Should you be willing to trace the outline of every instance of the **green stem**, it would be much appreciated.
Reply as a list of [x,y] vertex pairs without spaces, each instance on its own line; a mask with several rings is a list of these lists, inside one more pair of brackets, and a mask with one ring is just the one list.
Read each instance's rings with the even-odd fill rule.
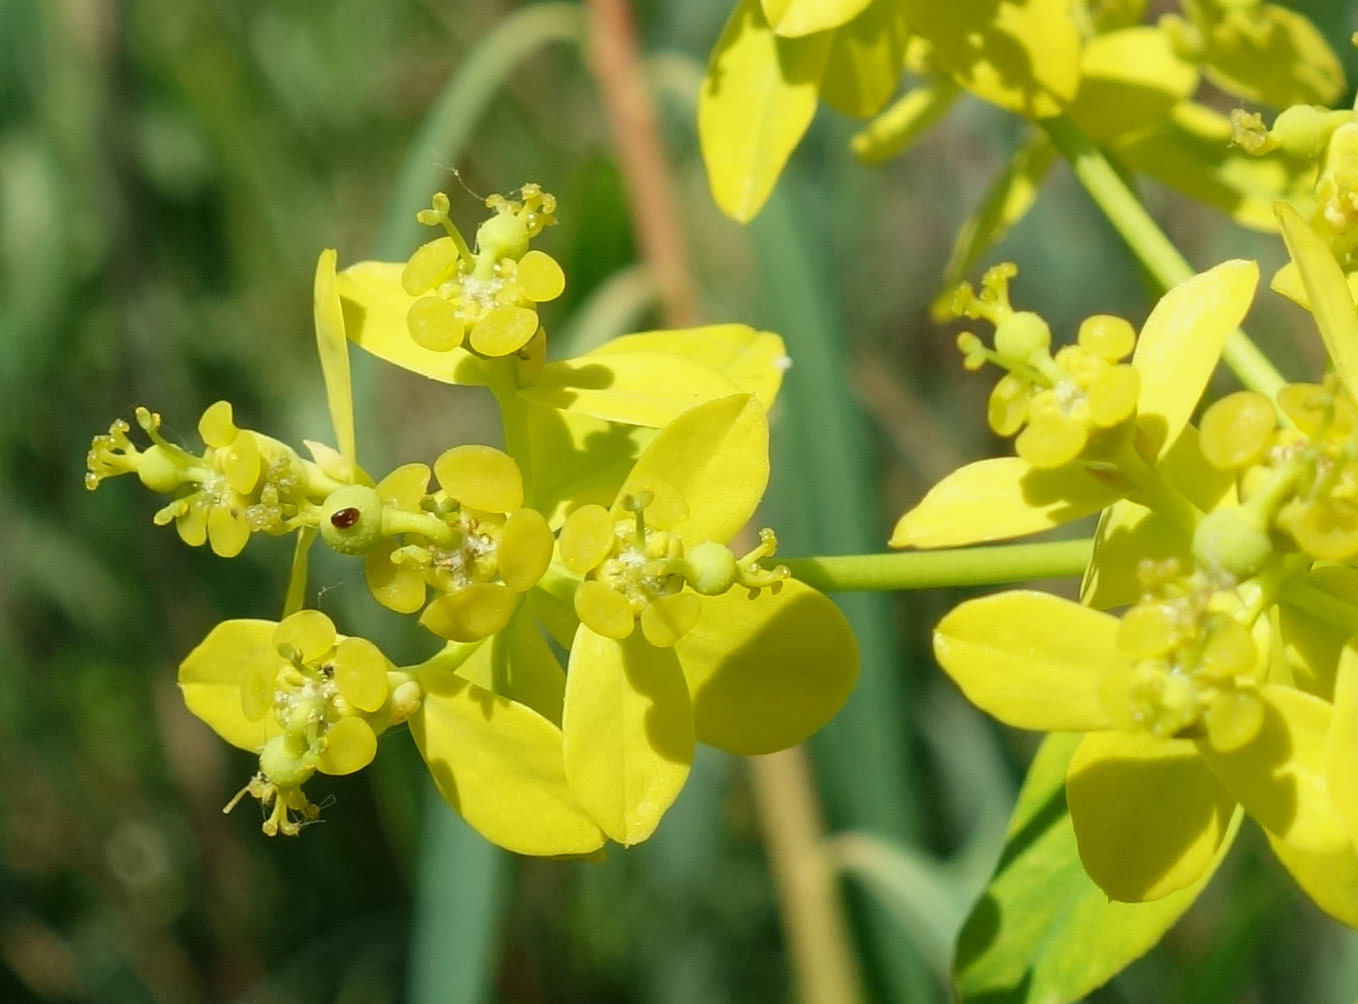
[[890,591],[957,586],[994,585],[1037,579],[1081,576],[1093,550],[1092,538],[1076,540],[896,553],[779,559],[796,578],[818,589],[831,592],[854,591]]
[[[1161,287],[1166,290],[1192,277],[1195,271],[1156,223],[1126,183],[1104,156],[1067,116],[1041,120],[1041,124],[1069,163],[1074,174],[1137,257]],[[1285,381],[1270,361],[1242,330],[1237,329],[1227,341],[1222,359],[1244,386],[1273,397]]]

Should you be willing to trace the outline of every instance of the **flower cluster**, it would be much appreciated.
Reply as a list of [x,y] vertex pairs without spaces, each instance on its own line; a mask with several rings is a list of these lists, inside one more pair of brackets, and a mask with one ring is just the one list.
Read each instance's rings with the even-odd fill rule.
[[958,340],[969,368],[993,362],[1005,370],[991,398],[991,428],[1016,437],[1017,457],[968,465],[943,480],[897,524],[893,545],[927,547],[1012,538],[1103,510],[1079,603],[1024,589],[967,601],[943,618],[934,635],[938,661],[974,703],[1012,726],[1086,734],[1067,767],[1066,798],[1085,869],[1111,898],[1138,903],[1199,885],[1220,859],[1240,809],[1263,827],[1280,860],[1318,904],[1347,923],[1358,924],[1352,877],[1358,876],[1358,807],[1351,778],[1358,752],[1352,725],[1358,664],[1347,641],[1358,619],[1358,406],[1352,392],[1358,355],[1358,315],[1330,246],[1288,206],[1279,204],[1280,225],[1337,371],[1318,384],[1287,384],[1273,397],[1252,390],[1226,395],[1189,423],[1220,352],[1251,303],[1258,272],[1251,262],[1227,262],[1174,288],[1160,301],[1133,342],[1131,326],[1100,317],[1084,322],[1076,344],[1049,355],[1050,334],[1040,320],[1010,308],[1003,290],[1012,266],[991,271],[979,299],[966,289],[955,300],[967,316],[985,316],[997,325],[993,349],[971,333]]
[[[297,835],[320,811],[302,789],[317,774],[352,774],[372,761],[384,730],[407,723],[442,795],[489,840],[526,855],[590,854],[609,839],[630,845],[648,837],[683,785],[698,740],[743,754],[771,752],[801,742],[838,710],[855,683],[858,653],[846,620],[829,600],[767,562],[777,546],[771,530],[743,557],[728,546],[753,517],[768,480],[768,408],[779,388],[784,354],[781,338],[737,325],[625,335],[581,358],[548,362],[537,305],[559,297],[566,281],[557,262],[528,243],[555,220],[555,199],[529,184],[513,200],[492,197],[472,250],[449,218],[450,200],[440,193],[418,219],[446,231],[402,263],[362,262],[337,272],[333,250],[321,254],[314,283],[317,338],[337,447],[308,443],[309,461],[278,440],[236,426],[227,402],[211,405],[200,421],[201,455],[165,439],[159,417],[140,407],[135,416],[151,445],[139,448],[121,419],[92,442],[86,486],[133,472],[147,488],[173,497],[155,522],[174,522],[184,542],[234,557],[254,533],[297,534],[297,554],[281,621],[231,620],[216,626],[180,666],[179,682],[189,708],[228,742],[258,755],[258,771],[227,808],[249,794],[266,807],[265,833]],[[374,480],[357,463],[348,363],[350,342],[433,380],[488,386],[504,419],[505,449],[465,443]],[[315,539],[361,562],[372,597],[390,610],[415,615],[441,647],[417,665],[397,667],[367,638],[341,636],[325,613],[305,607],[308,548]]]

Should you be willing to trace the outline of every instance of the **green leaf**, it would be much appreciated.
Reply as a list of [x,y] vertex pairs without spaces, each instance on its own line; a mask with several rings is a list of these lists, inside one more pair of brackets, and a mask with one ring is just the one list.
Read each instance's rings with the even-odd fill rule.
[[972,910],[959,936],[955,967],[956,987],[961,1001],[991,1004],[1066,1004],[1091,992],[1151,948],[1192,903],[1207,880],[1149,903],[1115,903],[1084,873],[1064,796],[1067,766],[1081,738],[1078,734],[1052,734],[1043,742],[1025,780],[1011,821],[1005,848],[986,892]]
[[829,50],[830,34],[824,31],[802,38],[780,38],[771,31],[757,0],[741,0],[714,48],[699,101],[698,116],[699,136],[713,196],[719,207],[734,219],[745,223],[754,217],[769,196],[789,156],[809,126],[817,107],[819,86]]

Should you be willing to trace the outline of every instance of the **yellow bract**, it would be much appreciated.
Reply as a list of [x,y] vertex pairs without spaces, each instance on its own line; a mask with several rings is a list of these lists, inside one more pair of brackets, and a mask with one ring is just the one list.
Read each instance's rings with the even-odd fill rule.
[[[726,542],[750,520],[768,481],[768,430],[763,408],[752,397],[737,395],[705,403],[662,429],[635,464],[619,490],[618,499],[649,490],[657,495],[656,502],[683,505],[662,525],[692,544],[707,540]],[[613,507],[614,516],[621,515],[617,501]]]
[[672,648],[656,648],[635,634],[621,641],[605,638],[582,625],[575,638],[568,667],[563,718],[565,769],[572,790],[595,822],[613,840],[628,846],[648,838],[685,783],[694,752],[694,729],[691,702],[677,655]]
[[241,749],[257,752],[269,737],[278,732],[277,723],[265,715],[272,697],[273,676],[269,671],[277,658],[272,639],[277,626],[274,622],[259,620],[234,620],[216,626],[182,663],[179,672],[179,686],[190,711],[205,722],[227,742]]
[[807,740],[850,695],[858,676],[857,646],[847,620],[835,604],[814,589],[790,579],[777,592],[767,591],[752,598],[739,589],[703,600],[703,617],[674,645],[691,693],[696,737],[700,741],[740,755],[759,755],[787,748]]
[[601,847],[605,835],[585,811],[567,781],[563,765],[562,734],[554,724],[530,708],[467,681],[444,669],[432,668],[417,674],[426,696],[418,712],[410,720],[411,733],[443,798],[488,840],[517,853],[550,856],[587,854]]
[[1019,457],[981,460],[957,469],[931,488],[920,503],[899,518],[889,542],[892,547],[938,548],[1009,539],[1035,533],[1096,512],[1116,501],[1126,488],[1117,481],[1095,475],[1080,464],[1054,470],[1039,470]]
[[1131,662],[1116,648],[1117,618],[1040,592],[1012,591],[958,605],[937,625],[934,636],[935,656],[974,704],[1012,726],[1043,731],[1085,731],[1112,727],[1115,723],[1101,695],[1104,674],[1130,672]]
[[1132,363],[1144,376],[1137,405],[1139,429],[1153,447],[1149,455],[1160,456],[1176,441],[1192,414],[1229,338],[1248,311],[1258,280],[1258,265],[1251,261],[1236,260],[1223,263],[1171,289],[1158,302],[1141,329]]
[[910,27],[930,43],[933,57],[967,88],[988,101],[1031,119],[1058,115],[1075,96],[1080,82],[1080,38],[1068,0],[1015,0],[998,4],[991,0],[957,0],[944,4],[926,0],[903,0]]
[[1291,256],[1299,272],[1307,294],[1309,305],[1333,363],[1350,394],[1358,393],[1358,316],[1355,312],[1354,301],[1344,276],[1330,249],[1293,208],[1285,203],[1278,203],[1276,209],[1284,238]]
[[627,844],[646,839],[685,781],[695,738],[737,753],[770,752],[800,742],[830,717],[847,697],[857,674],[857,650],[842,614],[819,593],[754,564],[775,546],[770,533],[753,556],[737,560],[722,545],[750,518],[767,482],[767,427],[762,406],[747,394],[707,402],[685,413],[656,434],[628,472],[610,509],[597,505],[582,506],[566,518],[558,544],[562,566],[585,579],[569,595],[580,626],[574,627],[562,718],[568,778],[587,811],[611,838]]
[[351,379],[344,319],[336,273],[337,252],[328,248],[321,253],[317,263],[314,282],[314,321],[318,353],[325,382],[327,400],[339,452],[350,465],[356,464],[356,442],[353,416]]
[[810,34],[839,26],[859,15],[870,4],[871,0],[761,0],[762,12],[772,30],[781,36],[792,37]]
[[699,101],[698,126],[709,181],[715,202],[729,215],[742,222],[752,219],[768,198],[785,163],[814,116],[831,40],[829,33],[823,31],[801,38],[781,38],[770,28],[758,0],[740,0],[714,49]]

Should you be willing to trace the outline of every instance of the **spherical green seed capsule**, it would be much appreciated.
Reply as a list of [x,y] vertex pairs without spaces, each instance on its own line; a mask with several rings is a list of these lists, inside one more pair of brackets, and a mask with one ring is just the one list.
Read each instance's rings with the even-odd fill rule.
[[271,783],[280,788],[298,788],[312,777],[316,768],[308,756],[295,754],[290,748],[286,736],[281,734],[272,737],[264,746],[260,754],[260,770]]
[[696,592],[711,596],[722,594],[729,590],[735,582],[738,574],[737,560],[730,549],[719,543],[709,541],[698,544],[685,555],[690,571],[685,577]]
[[1046,351],[1051,343],[1051,331],[1046,322],[1037,314],[1025,311],[1015,313],[1003,319],[996,328],[994,343],[996,352],[1005,359],[1020,362],[1028,360],[1033,354]]
[[1336,127],[1351,119],[1351,111],[1336,111],[1313,105],[1294,105],[1280,112],[1273,124],[1271,131],[1273,138],[1289,155],[1308,160],[1314,160],[1320,157]]
[[1256,464],[1263,454],[1277,425],[1276,413],[1272,402],[1264,395],[1254,391],[1239,391],[1222,398],[1207,409],[1201,423],[1200,446],[1205,457],[1214,466],[1223,470],[1233,470]]
[[377,491],[369,486],[351,485],[336,490],[329,495],[321,507],[320,532],[327,545],[339,553],[355,555],[368,553],[382,541],[382,500]]
[[153,444],[137,456],[137,474],[143,485],[153,491],[166,494],[174,492],[186,479],[182,465],[170,451],[158,444]]
[[506,258],[517,260],[523,257],[528,250],[530,237],[528,228],[519,216],[506,213],[500,213],[485,221],[477,230],[476,241],[478,254],[489,255],[494,261]]
[[1266,529],[1256,523],[1244,508],[1232,508],[1213,511],[1204,517],[1194,532],[1191,551],[1199,566],[1211,572],[1224,572],[1238,581],[1257,575],[1274,551],[1272,539]]

